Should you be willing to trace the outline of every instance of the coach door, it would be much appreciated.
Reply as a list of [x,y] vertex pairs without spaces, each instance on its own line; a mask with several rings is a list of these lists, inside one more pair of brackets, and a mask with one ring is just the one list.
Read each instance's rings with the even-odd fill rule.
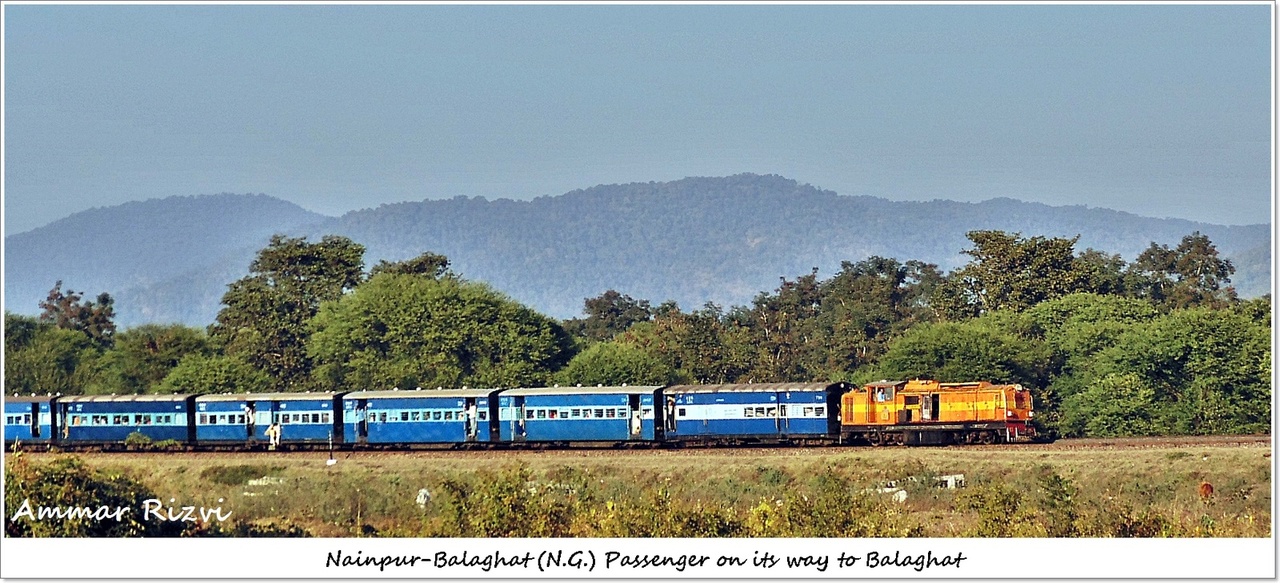
[[33,438],[41,438],[40,423],[41,414],[40,411],[40,402],[31,402],[31,413],[23,415],[25,419],[29,419],[30,432]]
[[642,430],[643,428],[642,416],[640,404],[641,395],[637,394],[628,395],[628,409],[629,439],[635,440],[643,438]]
[[778,434],[784,436],[789,433],[789,421],[787,415],[788,405],[780,402],[777,408],[778,413],[775,422],[777,428]]
[[466,441],[476,441],[478,433],[478,416],[477,399],[474,397],[468,397],[464,399],[464,405],[463,409],[464,415]]
[[526,437],[526,424],[527,414],[525,406],[525,397],[521,396],[514,396],[512,400],[513,419],[511,420],[512,426],[513,441],[524,441]]
[[356,404],[354,424],[355,428],[357,443],[367,443],[369,432],[369,424],[368,399],[359,399]]
[[246,434],[245,437],[246,441],[254,439],[256,424],[256,408],[253,402],[248,402],[243,406],[243,410],[245,421],[244,426]]

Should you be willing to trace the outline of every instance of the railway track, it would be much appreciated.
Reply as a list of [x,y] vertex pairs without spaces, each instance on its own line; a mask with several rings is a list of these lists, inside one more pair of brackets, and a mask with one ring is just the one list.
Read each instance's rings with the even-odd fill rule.
[[[456,450],[444,448],[423,448],[388,450],[378,449],[337,450],[332,453],[336,459],[367,459],[391,456],[407,456],[428,458],[505,459],[547,455],[588,458],[628,456],[770,456],[801,457],[811,455],[827,455],[844,451],[893,451],[899,446],[830,446],[824,447],[764,446],[671,448],[619,448],[597,446],[591,447],[472,450]],[[1060,451],[1216,447],[1238,447],[1271,448],[1273,437],[1266,435],[1240,436],[1190,436],[1064,439],[1049,443],[977,445],[927,446],[901,449],[927,451],[950,450],[970,452],[993,451]],[[262,451],[239,451],[224,449],[206,452],[181,449],[145,451],[131,450],[106,451],[90,449],[85,452],[118,455],[159,456],[215,456],[256,457],[292,456],[311,457],[327,455],[325,448],[300,450]],[[34,453],[41,453],[40,449],[28,449]]]

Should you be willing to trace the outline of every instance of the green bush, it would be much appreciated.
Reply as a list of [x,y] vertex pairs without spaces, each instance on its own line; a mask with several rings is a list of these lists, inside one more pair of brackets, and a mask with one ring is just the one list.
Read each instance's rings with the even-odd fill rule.
[[[121,474],[92,469],[76,456],[60,457],[46,463],[39,463],[18,452],[5,459],[5,532],[7,536],[24,537],[137,537],[182,536],[193,523],[162,521],[152,518],[143,521],[143,502],[158,496],[137,481]],[[21,513],[27,508],[38,517],[40,507],[107,509],[126,508],[130,510],[109,518],[80,517],[31,519]]]

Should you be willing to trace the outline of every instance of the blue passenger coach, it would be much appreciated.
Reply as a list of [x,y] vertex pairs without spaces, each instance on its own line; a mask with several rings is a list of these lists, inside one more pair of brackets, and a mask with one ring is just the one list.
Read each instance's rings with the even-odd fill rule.
[[59,397],[51,396],[33,396],[24,397],[18,396],[6,396],[4,400],[4,441],[7,445],[17,441],[28,443],[48,443],[56,434],[56,426],[52,413],[52,402]]
[[756,383],[752,384],[678,385],[664,389],[666,416],[666,438],[673,441],[707,441],[778,442],[799,439],[820,439],[839,434],[839,396],[848,388],[846,383]]
[[497,400],[494,396],[498,389],[460,389],[426,390],[405,390],[356,391],[343,396],[343,421],[347,444],[390,444],[487,443],[497,441],[496,421],[497,415]]
[[173,440],[187,444],[195,442],[195,429],[190,416],[195,396],[191,395],[97,395],[60,397],[56,400],[57,422],[61,432],[60,440],[70,443],[123,443],[129,435],[136,432],[154,441]]
[[508,389],[498,394],[500,439],[505,442],[608,442],[653,441],[661,438],[661,412],[655,407],[661,387],[655,386],[616,387],[559,387]]
[[339,414],[341,393],[326,392],[304,393],[226,394],[203,395],[195,398],[196,408],[195,423],[197,436],[202,442],[234,441],[269,442],[267,430],[272,424],[278,424],[281,430],[280,443],[327,443],[331,438],[336,445],[342,443],[342,424]]

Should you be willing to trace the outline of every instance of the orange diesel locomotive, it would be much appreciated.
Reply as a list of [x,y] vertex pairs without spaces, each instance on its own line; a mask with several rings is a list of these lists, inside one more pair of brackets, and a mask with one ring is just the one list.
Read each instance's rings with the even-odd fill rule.
[[1036,437],[1033,424],[1032,398],[1029,391],[1020,385],[998,385],[985,382],[957,383],[941,383],[930,380],[911,380],[895,382],[885,381],[868,384],[844,394],[841,401],[841,435],[844,442],[865,442],[875,445],[904,444],[908,445],[983,444],[1028,441]]

